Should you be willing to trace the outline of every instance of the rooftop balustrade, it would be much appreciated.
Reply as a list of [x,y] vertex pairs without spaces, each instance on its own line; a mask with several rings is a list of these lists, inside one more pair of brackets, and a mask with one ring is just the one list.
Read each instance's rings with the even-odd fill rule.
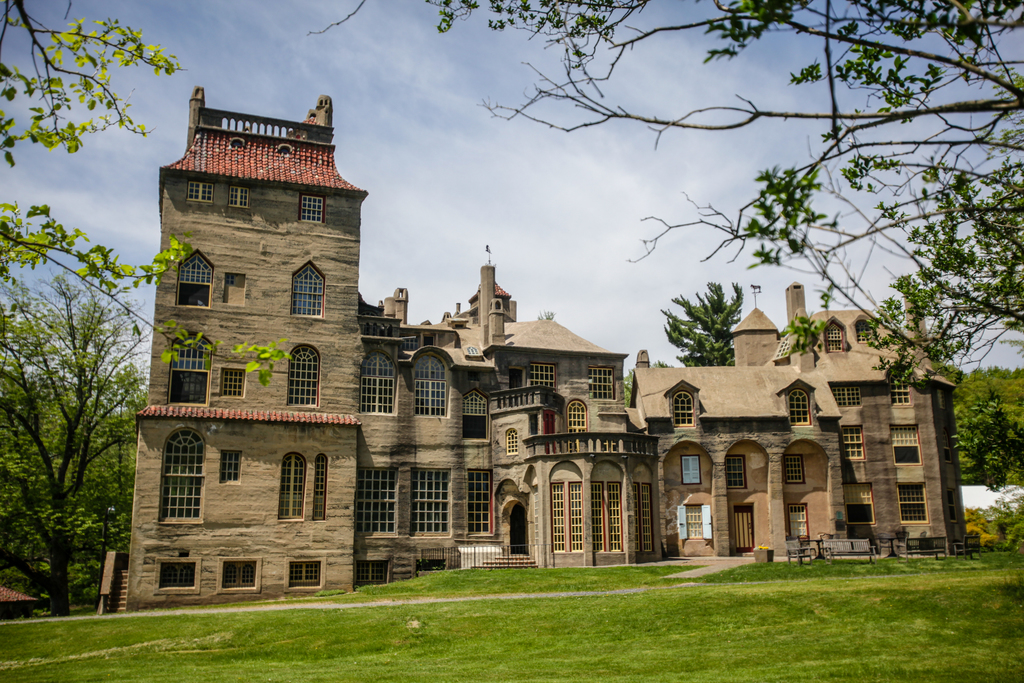
[[649,435],[618,432],[578,432],[580,433],[537,435],[526,437],[523,441],[526,458],[548,455],[618,453],[624,455],[634,454],[641,455],[657,455],[658,437]]
[[333,127],[321,126],[314,123],[297,122],[207,108],[201,108],[199,126],[221,129],[272,137],[321,143],[331,143],[333,138]]
[[492,416],[513,411],[531,408],[544,408],[561,411],[564,403],[563,399],[550,387],[538,385],[498,391],[492,394],[490,400],[490,412]]

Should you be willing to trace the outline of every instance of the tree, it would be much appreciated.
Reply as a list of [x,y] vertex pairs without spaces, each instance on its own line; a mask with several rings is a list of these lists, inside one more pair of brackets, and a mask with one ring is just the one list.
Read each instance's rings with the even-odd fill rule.
[[960,382],[954,397],[954,407],[958,425],[957,441],[964,483],[1000,488],[1008,484],[1024,484],[1024,369],[982,368],[967,375],[951,378]]
[[538,313],[537,320],[554,320],[556,315],[554,311],[543,310]]
[[[1018,132],[1024,103],[1024,83],[1014,71],[1024,19],[1022,5],[981,0],[945,3],[890,0],[743,0],[669,4],[647,0],[488,0],[485,10],[477,0],[427,0],[440,10],[439,32],[446,32],[475,12],[489,11],[488,25],[494,30],[519,29],[560,51],[564,74],[549,75],[537,70],[537,86],[518,104],[487,103],[492,113],[505,118],[524,118],[568,132],[620,120],[648,126],[659,136],[677,130],[725,131],[775,120],[810,128],[812,149],[806,162],[785,159],[757,175],[758,193],[728,210],[696,205],[697,216],[677,223],[659,219],[665,230],[646,242],[649,254],[666,232],[686,226],[719,230],[723,238],[712,255],[724,249],[753,247],[753,263],[809,268],[830,286],[837,299],[877,313],[876,330],[895,359],[882,364],[894,375],[907,377],[924,355],[935,361],[963,360],[987,344],[988,335],[1024,323],[1020,297],[999,298],[1020,280],[989,272],[995,263],[1021,264],[1019,222],[1024,174],[1019,158],[1024,145]],[[801,87],[806,107],[776,111],[740,94],[738,104],[705,103],[668,112],[647,111],[644,105],[610,95],[618,66],[674,39],[682,44],[695,32],[716,38],[704,61],[738,59],[750,45],[778,34],[786,35],[787,52],[810,56],[793,71],[779,68],[780,83]],[[929,266],[939,276],[897,281],[895,288],[915,305],[907,322],[900,297],[877,302],[862,277],[867,262],[882,251],[904,259],[907,272]],[[985,266],[975,271],[955,263],[948,272],[943,250],[926,239],[933,229],[955,226],[965,252],[974,252]],[[978,223],[1003,229],[978,234],[982,244],[974,245]],[[814,330],[806,320],[801,337],[814,344]],[[945,307],[954,315],[931,318]]]
[[126,452],[129,468],[135,443],[134,413],[145,404],[145,379],[140,364],[149,342],[133,332],[132,316],[113,300],[66,278],[58,278],[34,295],[20,285],[0,286],[0,507],[0,562],[21,572],[37,589],[49,595],[51,615],[69,614],[69,569],[98,556],[99,536],[105,510],[113,505],[119,514],[114,521],[114,535],[126,536],[130,520],[131,478],[125,471]]
[[739,323],[742,309],[743,293],[739,284],[733,283],[733,297],[727,302],[721,283],[709,283],[707,296],[696,294],[697,300],[694,304],[680,295],[671,301],[684,309],[685,319],[679,317],[667,310],[661,310],[667,319],[665,331],[669,341],[684,353],[676,358],[688,367],[730,366],[736,364],[731,330]]

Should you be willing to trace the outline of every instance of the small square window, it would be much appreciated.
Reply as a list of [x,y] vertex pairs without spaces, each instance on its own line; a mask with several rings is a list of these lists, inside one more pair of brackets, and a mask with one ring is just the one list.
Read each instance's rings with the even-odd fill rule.
[[229,189],[229,206],[244,208],[249,206],[249,188],[231,186]]
[[194,588],[196,575],[196,562],[163,562],[160,566],[159,588]]
[[382,584],[387,583],[388,565],[388,561],[360,561],[356,563],[356,570],[355,585],[365,585]]
[[541,363],[530,363],[530,373],[529,382],[531,386],[538,385],[555,388],[555,367],[553,364]]
[[240,463],[240,452],[236,451],[222,451],[220,462],[220,483],[239,481]]
[[435,345],[435,335],[423,335],[423,346],[431,346]]
[[208,203],[213,203],[214,184],[210,183],[195,182],[191,181],[188,184],[188,192],[187,197],[188,201],[192,201]]
[[891,405],[911,405],[911,394],[909,384],[893,382],[890,387]]
[[224,589],[253,588],[256,586],[256,561],[232,561],[234,562],[223,562],[221,587]]
[[246,275],[239,273],[224,273],[223,303],[233,305],[245,305],[245,285]]
[[316,222],[320,223],[324,222],[324,198],[319,196],[304,195],[300,195],[300,221],[309,222]]
[[289,562],[289,575],[288,588],[303,588],[320,587],[321,562],[317,561],[307,562]]
[[222,370],[222,384],[221,395],[224,397],[236,397],[240,398],[244,396],[245,371],[241,369],[236,369],[226,368]]
[[614,399],[614,380],[612,368],[592,367],[588,369],[588,380],[590,397],[594,399]]
[[861,405],[861,390],[859,386],[840,386],[836,387],[832,387],[832,391],[835,398],[836,402],[839,407],[852,407]]

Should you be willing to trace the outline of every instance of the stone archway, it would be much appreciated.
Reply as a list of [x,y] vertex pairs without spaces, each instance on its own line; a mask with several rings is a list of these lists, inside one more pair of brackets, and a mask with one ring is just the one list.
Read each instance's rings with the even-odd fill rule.
[[528,541],[526,511],[525,507],[516,501],[509,512],[509,542],[512,554],[527,554],[528,550],[527,545]]

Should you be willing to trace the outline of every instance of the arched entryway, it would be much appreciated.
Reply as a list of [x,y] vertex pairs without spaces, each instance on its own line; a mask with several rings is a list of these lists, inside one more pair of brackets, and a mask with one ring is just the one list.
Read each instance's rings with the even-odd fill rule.
[[528,552],[527,546],[527,524],[526,511],[522,504],[516,503],[512,508],[510,512],[509,523],[509,542],[511,546],[511,552],[515,554],[524,554]]

